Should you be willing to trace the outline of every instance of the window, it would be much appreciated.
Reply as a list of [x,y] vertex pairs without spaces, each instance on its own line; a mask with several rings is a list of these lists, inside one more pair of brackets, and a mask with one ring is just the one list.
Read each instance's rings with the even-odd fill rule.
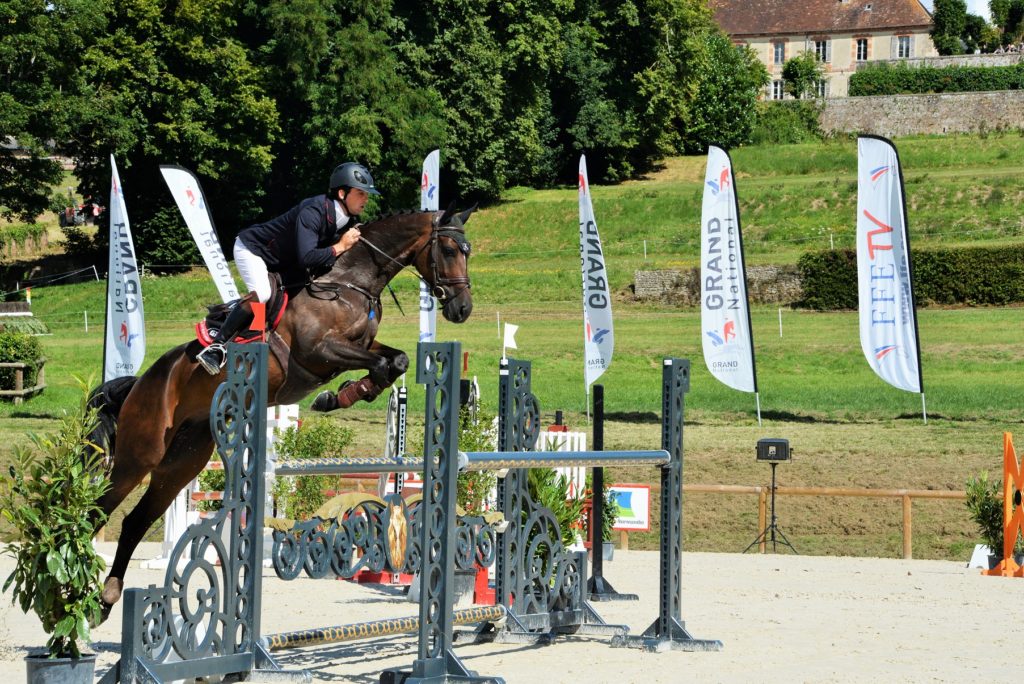
[[818,98],[823,98],[827,97],[827,79],[822,79],[815,82],[815,93]]
[[777,42],[773,43],[774,59],[774,64],[778,65],[782,65],[785,60],[785,43]]
[[814,42],[815,50],[815,54],[819,62],[830,62],[830,41],[826,40],[817,40]]
[[897,53],[897,58],[907,58],[911,57],[911,41],[910,36],[898,36],[897,39],[898,46]]
[[868,57],[868,38],[860,38],[856,40],[856,61],[861,62],[867,61]]
[[784,95],[784,80],[774,80],[772,84],[772,100],[779,100],[783,99]]

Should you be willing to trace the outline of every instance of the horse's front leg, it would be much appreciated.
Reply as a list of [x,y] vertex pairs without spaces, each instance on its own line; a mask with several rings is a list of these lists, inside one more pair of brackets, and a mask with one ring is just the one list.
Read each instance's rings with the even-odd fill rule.
[[[369,374],[356,381],[349,380],[342,383],[336,392],[323,391],[317,396],[311,408],[316,411],[326,412],[341,408],[348,408],[360,399],[370,402],[375,399],[398,378],[408,370],[409,362],[407,355],[400,350],[386,346],[374,341],[368,350],[354,349],[347,350],[345,355],[350,367],[367,369]],[[369,363],[351,363],[356,358],[366,359]]]

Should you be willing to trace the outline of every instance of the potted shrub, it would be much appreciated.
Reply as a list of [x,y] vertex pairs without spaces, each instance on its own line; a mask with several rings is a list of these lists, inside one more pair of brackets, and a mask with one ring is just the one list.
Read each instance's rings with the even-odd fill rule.
[[[982,472],[977,477],[969,479],[966,486],[966,504],[972,519],[977,525],[983,541],[990,549],[989,564],[990,568],[995,567],[1003,558],[1004,533],[1003,520],[1003,485],[1000,480],[990,481],[988,472]],[[1014,555],[1019,565],[1024,552],[1024,540],[1017,539],[1014,549]]]
[[95,529],[105,521],[97,502],[110,485],[103,468],[103,450],[88,439],[97,422],[95,409],[87,409],[85,391],[77,414],[65,415],[57,434],[30,437],[35,448],[18,447],[15,452],[15,463],[3,479],[0,508],[5,519],[14,527],[18,540],[6,547],[5,552],[14,558],[15,567],[4,583],[3,591],[11,590],[13,599],[24,612],[35,611],[49,636],[46,653],[29,655],[26,659],[29,682],[92,682],[96,654],[83,654],[78,642],[89,642],[90,627],[101,620],[100,575],[106,565],[92,544]]

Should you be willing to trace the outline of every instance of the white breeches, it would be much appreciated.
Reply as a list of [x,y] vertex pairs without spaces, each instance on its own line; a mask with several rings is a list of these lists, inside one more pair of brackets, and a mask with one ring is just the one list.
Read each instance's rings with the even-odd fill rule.
[[259,302],[266,303],[270,298],[272,293],[267,266],[263,259],[251,252],[240,239],[236,238],[233,249],[233,255],[237,269],[246,286],[247,290],[256,292]]

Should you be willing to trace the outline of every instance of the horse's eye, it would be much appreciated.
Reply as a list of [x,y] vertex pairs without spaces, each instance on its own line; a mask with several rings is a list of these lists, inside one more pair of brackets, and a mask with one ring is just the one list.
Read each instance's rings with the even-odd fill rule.
[[457,254],[457,250],[447,246],[442,248],[443,253],[446,258],[454,258]]

